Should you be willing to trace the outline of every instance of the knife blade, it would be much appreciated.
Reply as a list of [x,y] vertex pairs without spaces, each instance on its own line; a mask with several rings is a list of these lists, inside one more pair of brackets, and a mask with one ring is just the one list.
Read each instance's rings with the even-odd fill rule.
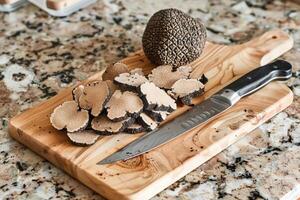
[[251,71],[227,86],[201,103],[193,107],[188,111],[179,116],[170,122],[157,129],[147,133],[141,137],[99,162],[96,164],[107,164],[122,160],[127,160],[147,152],[164,144],[174,139],[192,129],[201,125],[201,124],[210,120],[231,107],[238,102],[241,98],[254,92],[261,88],[273,80],[285,80],[291,77],[292,73],[292,68],[291,64],[283,60],[277,60],[277,61],[255,69]]

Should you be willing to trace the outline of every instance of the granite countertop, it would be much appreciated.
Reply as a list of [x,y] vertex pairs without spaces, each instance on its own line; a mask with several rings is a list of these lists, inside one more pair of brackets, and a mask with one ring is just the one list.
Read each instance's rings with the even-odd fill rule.
[[133,0],[122,1],[108,0],[103,0],[68,17],[58,18],[49,16],[44,12],[33,6],[29,5],[13,13],[0,15],[0,123],[0,199],[104,199],[8,136],[7,127],[9,119],[24,110],[54,95],[60,90],[88,77],[108,65],[141,48],[141,43],[140,39],[145,25],[151,14],[160,9],[170,7],[177,7],[204,21],[207,26],[209,40],[220,43],[231,44],[244,42],[270,29],[279,28],[289,33],[295,40],[294,48],[282,57],[294,64],[293,76],[287,84],[293,91],[295,96],[293,104],[287,109],[235,144],[186,176],[153,198],[154,200],[167,199],[271,199],[288,198],[300,192],[300,53],[300,6],[289,2],[262,0],[235,1],[231,0],[224,1],[166,0],[157,1]]

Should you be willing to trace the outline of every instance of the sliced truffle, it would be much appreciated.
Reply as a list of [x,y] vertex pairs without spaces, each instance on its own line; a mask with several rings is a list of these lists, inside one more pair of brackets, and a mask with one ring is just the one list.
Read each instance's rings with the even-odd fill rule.
[[79,103],[79,99],[82,94],[83,94],[84,86],[85,85],[79,85],[73,89],[72,92],[73,100],[77,102],[78,103]]
[[181,79],[177,81],[176,81],[172,87],[170,92],[172,96],[176,99],[180,99],[182,103],[186,105],[190,105],[192,100],[192,98],[196,97],[200,95],[204,92],[204,86],[199,80],[195,79]]
[[78,105],[75,101],[67,101],[55,108],[53,112],[50,117],[50,121],[53,127],[59,130],[66,128],[68,132],[73,132],[81,130],[85,128],[88,124],[89,120],[89,116],[88,111],[84,110],[79,110]]
[[97,131],[101,134],[107,135],[114,134],[118,133],[122,131],[133,123],[134,123],[135,119],[131,118],[128,118],[121,121],[115,122],[106,117],[107,116],[100,115],[92,120],[91,125],[92,129],[93,129]]
[[107,117],[111,120],[115,121],[119,121],[127,118],[128,116],[135,117],[143,110],[143,102],[139,96],[135,93],[129,91],[121,92],[120,90],[116,90],[110,99],[107,103],[105,107],[107,110]]
[[174,99],[169,96],[165,91],[156,86],[155,85],[155,84],[150,82],[146,82],[140,86],[139,91],[141,95],[145,105],[145,109],[150,110],[162,111],[166,111],[171,112],[175,110],[177,106]]
[[169,114],[169,112],[165,111],[160,111],[150,110],[152,111],[148,110],[145,110],[145,113],[157,122],[161,122],[165,120]]
[[149,81],[148,80],[145,76],[144,76],[137,73],[132,74],[128,73],[122,73],[114,78],[114,82],[120,86],[121,88],[121,89],[125,90],[136,91],[137,88],[142,84]]
[[178,67],[176,71],[180,73],[186,77],[186,78],[189,77],[193,69],[191,66],[187,65],[183,65],[183,66]]
[[206,40],[206,31],[205,27],[199,20],[195,19],[181,11],[176,9],[171,8],[158,11],[152,16],[148,22],[143,35],[142,39],[143,49],[146,56],[151,62],[157,65],[171,65],[176,67],[190,63],[199,57],[204,47]]
[[127,127],[124,132],[133,134],[138,133],[140,133],[146,130],[141,124],[137,123],[133,123],[133,124]]
[[105,104],[109,98],[110,94],[108,86],[105,81],[94,81],[89,83],[84,87],[83,92],[79,99],[79,104],[80,108],[87,110],[91,110],[91,115],[96,116],[98,116],[102,111]]
[[116,63],[115,64],[108,67],[107,68],[103,74],[102,76],[102,80],[114,80],[114,78],[120,74],[124,73],[129,72],[128,66],[127,65],[123,63],[118,62]]
[[72,132],[68,132],[67,135],[71,141],[73,143],[80,146],[86,146],[91,145],[95,143],[99,137],[99,135],[94,132],[96,131],[90,130],[84,130],[82,131]]
[[130,72],[130,74],[138,74],[143,76],[144,74],[143,70],[141,69],[143,68],[134,68],[136,69],[132,69]]
[[109,89],[109,91],[111,95],[117,90],[119,90],[119,87],[111,80],[107,80],[105,81]]
[[168,89],[170,89],[175,82],[180,79],[184,78],[188,78],[189,75],[192,70],[193,69],[189,66],[182,66],[180,67],[175,71],[172,70],[172,66],[170,65],[162,65],[152,70],[151,74],[148,75],[149,81],[154,83],[157,86],[161,88]]
[[145,113],[141,113],[139,117],[138,116],[137,120],[147,131],[151,131],[155,129],[158,125],[153,119],[146,114]]

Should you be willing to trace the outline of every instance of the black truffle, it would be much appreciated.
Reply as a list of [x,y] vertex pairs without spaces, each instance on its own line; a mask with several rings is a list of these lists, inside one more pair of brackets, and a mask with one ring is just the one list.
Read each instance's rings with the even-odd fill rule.
[[205,27],[199,20],[195,19],[181,11],[176,9],[171,8],[158,11],[150,18],[147,25],[142,38],[143,48],[145,54],[148,59],[153,63],[159,65],[170,65],[177,67],[187,64],[193,61],[199,57],[204,47],[206,39],[206,31]]

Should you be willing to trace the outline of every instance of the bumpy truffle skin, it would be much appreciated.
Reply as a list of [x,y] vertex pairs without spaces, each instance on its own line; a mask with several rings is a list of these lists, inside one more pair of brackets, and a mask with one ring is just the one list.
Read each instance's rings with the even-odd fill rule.
[[175,67],[178,67],[182,65],[185,65],[193,61],[199,57],[204,47],[206,39],[206,31],[205,27],[199,20],[195,19],[179,10],[171,8],[172,9],[167,9],[161,10],[154,14],[149,20],[145,30],[142,38],[143,48],[145,54],[148,59],[153,63],[159,65],[171,65]]

